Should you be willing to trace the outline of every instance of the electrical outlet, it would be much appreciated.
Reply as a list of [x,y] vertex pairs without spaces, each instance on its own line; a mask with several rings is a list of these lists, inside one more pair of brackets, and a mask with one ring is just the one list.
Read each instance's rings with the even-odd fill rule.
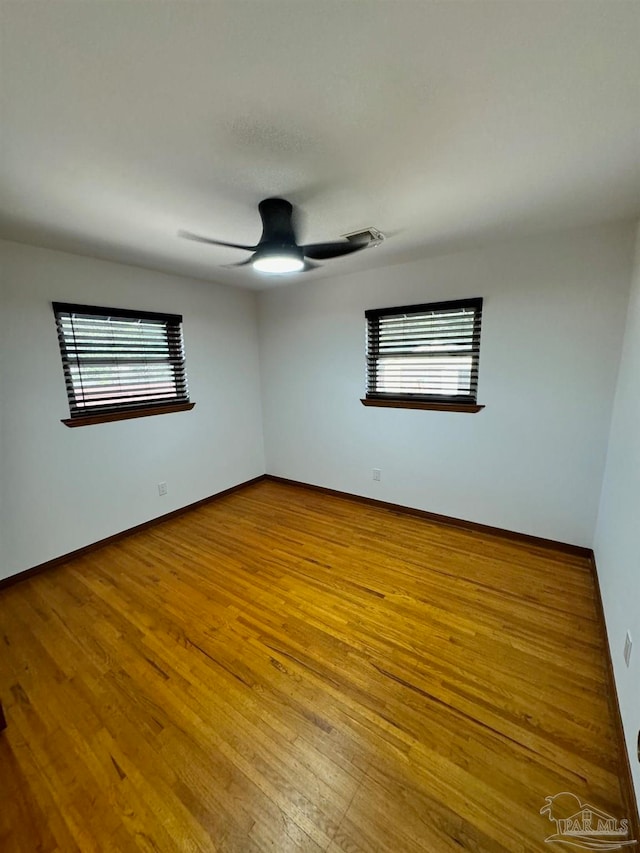
[[631,635],[629,631],[627,631],[625,640],[624,651],[624,660],[627,667],[629,667],[633,643]]
[[165,482],[162,482],[158,483],[158,492],[159,496],[163,496],[167,495],[167,483]]
[[376,481],[380,481],[381,479],[381,469],[374,468],[373,471],[373,480]]

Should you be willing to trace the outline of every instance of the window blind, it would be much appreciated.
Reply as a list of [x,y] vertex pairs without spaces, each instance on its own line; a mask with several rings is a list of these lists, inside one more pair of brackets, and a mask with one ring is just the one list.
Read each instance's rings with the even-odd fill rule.
[[370,310],[365,313],[367,324],[367,397],[432,401],[437,402],[476,403],[477,392],[482,308],[482,298]]
[[71,417],[126,411],[185,402],[189,402],[182,332],[182,316],[53,302]]

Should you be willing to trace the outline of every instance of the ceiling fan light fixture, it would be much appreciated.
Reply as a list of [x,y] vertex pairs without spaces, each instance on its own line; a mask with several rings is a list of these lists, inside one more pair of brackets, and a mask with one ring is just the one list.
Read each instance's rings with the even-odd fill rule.
[[257,272],[273,275],[279,275],[310,271],[318,266],[314,261],[331,259],[348,255],[381,242],[384,237],[376,228],[347,235],[345,240],[298,245],[293,222],[293,208],[290,202],[281,198],[266,198],[259,203],[258,208],[263,227],[261,238],[257,245],[247,245],[218,240],[183,231],[179,232],[180,236],[193,240],[213,245],[245,250],[254,253],[243,261],[228,266],[241,267],[251,265]]
[[303,259],[295,253],[280,252],[278,253],[267,253],[257,255],[252,262],[253,268],[259,272],[271,274],[282,274],[302,271],[305,265]]

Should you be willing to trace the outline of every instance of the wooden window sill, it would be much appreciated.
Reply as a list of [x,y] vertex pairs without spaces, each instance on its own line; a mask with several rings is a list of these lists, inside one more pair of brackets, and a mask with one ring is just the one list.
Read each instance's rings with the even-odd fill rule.
[[104,423],[128,419],[151,416],[183,411],[188,411],[194,408],[195,403],[189,402],[162,406],[158,406],[132,410],[91,415],[74,417],[60,421],[68,427],[77,427]]
[[475,404],[437,402],[432,402],[417,400],[410,400],[387,398],[362,398],[361,403],[366,406],[398,408],[431,410],[442,411],[472,413],[476,413],[482,410],[486,406]]

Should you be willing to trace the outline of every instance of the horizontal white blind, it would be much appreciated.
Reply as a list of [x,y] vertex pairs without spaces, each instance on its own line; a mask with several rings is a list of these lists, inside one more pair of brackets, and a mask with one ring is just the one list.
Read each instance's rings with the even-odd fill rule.
[[477,392],[482,305],[482,298],[366,311],[368,337],[367,352],[367,397],[476,403]]
[[181,324],[182,316],[53,303],[71,416],[108,413],[189,401]]

